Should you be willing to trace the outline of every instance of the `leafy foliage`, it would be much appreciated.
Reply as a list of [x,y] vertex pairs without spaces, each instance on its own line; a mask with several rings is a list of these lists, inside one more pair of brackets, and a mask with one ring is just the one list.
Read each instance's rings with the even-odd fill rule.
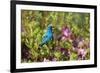
[[[56,61],[73,60],[77,60],[78,56],[78,55],[76,50],[73,51],[73,40],[76,40],[77,38],[82,37],[83,40],[86,40],[86,38],[89,42],[90,38],[90,14],[88,13],[69,12],[65,12],[43,11],[26,10],[22,10],[21,13],[21,43],[24,43],[28,48],[27,52],[29,52],[29,54],[30,54],[28,58],[26,57],[22,58],[22,62],[29,62],[27,63],[34,62],[43,62],[45,57],[48,61],[53,61],[55,59]],[[47,28],[49,24],[52,24],[53,28],[54,26],[53,31],[54,35],[56,35],[55,37],[57,38],[58,35],[61,35],[61,31],[63,26],[68,26],[70,29],[72,33],[72,35],[77,36],[73,39],[72,40],[71,35],[69,39],[68,37],[67,40],[63,40],[59,39],[61,40],[54,39],[41,47],[40,48],[39,50],[39,44],[40,44],[44,34],[46,32],[46,28]],[[88,52],[88,54],[87,54],[85,59],[89,59],[90,57],[90,47],[86,46],[85,47],[85,48]],[[69,50],[70,52],[70,59],[68,58],[69,56],[67,56],[63,53],[68,53]],[[26,48],[22,46],[22,48],[21,46],[22,52],[24,51],[22,50]],[[61,48],[64,48],[64,50],[62,53]],[[86,43],[89,44],[89,43],[90,42]],[[23,56],[22,54],[21,56]]]

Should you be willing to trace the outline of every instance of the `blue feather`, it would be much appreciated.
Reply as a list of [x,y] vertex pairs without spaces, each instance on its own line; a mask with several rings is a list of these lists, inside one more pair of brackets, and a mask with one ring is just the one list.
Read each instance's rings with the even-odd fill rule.
[[52,38],[53,40],[53,36],[52,27],[53,26],[49,25],[45,34],[44,35],[41,43],[40,46],[44,46],[43,45],[48,43]]

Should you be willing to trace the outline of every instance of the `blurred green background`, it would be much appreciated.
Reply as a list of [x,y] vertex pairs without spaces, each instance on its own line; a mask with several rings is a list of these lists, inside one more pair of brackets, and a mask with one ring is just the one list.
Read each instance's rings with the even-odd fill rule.
[[[65,42],[56,40],[51,41],[47,44],[40,48],[42,49],[38,49],[44,34],[45,33],[47,28],[49,24],[52,24],[54,28],[53,30],[53,34],[54,33],[57,35],[61,34],[61,31],[62,27],[66,25],[70,27],[71,32],[78,37],[80,36],[84,39],[90,40],[90,14],[88,13],[71,12],[59,12],[53,11],[55,12],[51,11],[42,11],[26,10],[21,10],[21,61],[22,63],[27,62],[27,63],[36,62],[43,62],[46,58],[46,61],[53,61],[51,60],[58,61],[62,61],[73,60],[77,60],[77,52],[71,51],[70,59],[67,58],[69,57],[65,55],[60,51],[62,50],[57,49],[53,49],[57,47],[59,41],[60,45],[60,47],[67,49],[68,49],[72,50],[73,46],[71,41],[70,40],[68,41],[63,41]],[[86,55],[86,59],[89,59],[90,57],[89,51],[90,49],[91,48],[87,47],[88,54]]]

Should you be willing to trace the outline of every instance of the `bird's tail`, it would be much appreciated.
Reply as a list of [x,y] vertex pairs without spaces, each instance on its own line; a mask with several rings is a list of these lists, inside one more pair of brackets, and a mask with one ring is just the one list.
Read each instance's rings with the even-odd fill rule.
[[41,47],[45,44],[44,40],[40,45],[39,43],[39,47]]

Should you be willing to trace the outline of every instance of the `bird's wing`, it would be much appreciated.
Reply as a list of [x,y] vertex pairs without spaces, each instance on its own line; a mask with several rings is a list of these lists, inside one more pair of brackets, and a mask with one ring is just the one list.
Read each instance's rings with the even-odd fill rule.
[[49,37],[46,35],[44,36],[43,37],[42,41],[43,41],[47,38]]
[[43,37],[43,41],[47,41],[52,39],[53,37],[54,36],[50,33],[48,33]]

